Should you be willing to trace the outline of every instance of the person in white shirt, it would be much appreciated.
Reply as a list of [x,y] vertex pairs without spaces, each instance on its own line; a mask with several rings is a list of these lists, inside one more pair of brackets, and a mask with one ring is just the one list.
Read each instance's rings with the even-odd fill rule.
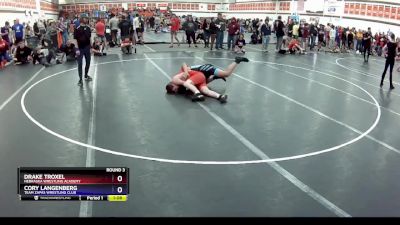
[[330,39],[329,48],[331,48],[331,49],[335,48],[336,44],[336,40],[335,42],[336,36],[336,30],[334,26],[332,24],[332,26],[329,33]]

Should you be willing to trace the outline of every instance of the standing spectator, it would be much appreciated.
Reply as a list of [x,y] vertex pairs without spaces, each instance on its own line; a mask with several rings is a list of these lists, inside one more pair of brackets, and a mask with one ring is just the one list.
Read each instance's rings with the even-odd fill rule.
[[113,14],[111,14],[111,18],[109,22],[111,31],[111,40],[112,46],[116,46],[118,44],[117,41],[117,37],[119,26],[119,19]]
[[325,27],[325,39],[326,47],[329,48],[330,48],[330,32],[331,28],[330,24],[326,24],[328,25]]
[[292,34],[294,39],[298,39],[299,35],[299,29],[300,27],[298,22],[296,21],[293,26],[292,29]]
[[310,28],[308,23],[305,23],[303,26],[302,33],[301,31],[302,35],[302,41],[303,43],[302,48],[306,50],[307,49],[309,44],[310,30],[309,30]]
[[359,29],[356,35],[356,42],[357,40],[356,46],[357,54],[361,54],[362,51],[363,53],[362,46],[363,38],[363,34],[361,30],[362,29]]
[[293,36],[293,31],[294,23],[292,19],[289,19],[287,29],[288,29],[287,34],[288,38],[288,42],[290,42]]
[[62,46],[64,46],[65,47],[67,43],[68,39],[68,24],[65,18],[62,15],[62,18],[61,16],[57,25],[58,28],[60,33],[61,33],[62,39]]
[[331,49],[335,49],[336,47],[336,40],[335,42],[336,34],[336,30],[334,26],[332,25],[330,32],[330,41],[329,46]]
[[[365,32],[363,36],[364,44],[364,62],[368,62],[369,56],[371,55],[371,51],[372,37],[371,28],[369,27],[367,32]],[[366,58],[366,54],[368,52],[367,56]]]
[[122,15],[122,17],[121,21],[118,26],[121,32],[121,40],[125,40],[127,38],[131,39],[133,31],[133,27],[130,21],[130,20],[127,19],[125,15]]
[[[210,33],[211,41],[210,50],[213,50],[213,48],[215,41],[217,33],[217,27],[215,23],[215,19],[213,18],[211,18],[210,27]],[[233,50],[233,45],[232,48]]]
[[204,41],[205,45],[204,48],[208,48],[209,47],[210,33],[210,23],[211,23],[210,19],[204,19],[203,24],[203,28],[202,26],[204,33]]
[[348,45],[349,50],[351,50],[355,47],[353,45],[354,34],[352,30],[349,30],[347,35],[347,39]]
[[151,16],[149,19],[150,28],[153,29],[154,29],[155,20],[154,16]]
[[224,49],[223,47],[224,33],[226,29],[226,21],[227,20],[223,19],[222,13],[218,13],[218,17],[215,22],[216,25],[218,29],[217,30],[217,34],[216,47],[214,47],[218,50],[219,49]]
[[388,68],[390,65],[390,89],[394,89],[393,83],[392,80],[392,74],[395,61],[395,58],[398,52],[397,51],[397,44],[395,41],[395,36],[392,32],[391,34],[391,38],[387,44],[385,45],[383,50],[385,53],[386,62],[385,63],[385,67],[382,76],[380,86],[381,87],[383,86],[383,82]]
[[95,26],[97,39],[100,40],[101,45],[104,47],[108,46],[107,45],[107,41],[105,35],[105,31],[106,27],[104,21],[102,19],[98,19],[96,24]]
[[276,51],[277,53],[281,48],[283,40],[283,36],[285,35],[284,30],[284,25],[281,19],[281,16],[278,16],[278,18],[274,23],[274,30],[277,38]]
[[24,36],[24,27],[23,25],[19,23],[19,19],[17,19],[16,18],[15,23],[12,28],[12,29],[14,33],[15,40],[15,44],[16,44],[22,41]]
[[312,51],[314,49],[315,43],[316,38],[318,34],[318,31],[316,27],[313,23],[311,23],[310,28],[310,51]]
[[271,31],[271,25],[269,23],[269,19],[268,16],[265,20],[265,22],[261,27],[261,34],[263,38],[263,48],[265,52],[268,52],[268,45],[270,41]]
[[29,21],[25,28],[24,35],[25,33],[25,38],[23,39],[29,38],[35,35],[34,34],[32,27],[31,28]]
[[171,24],[171,43],[170,48],[173,48],[174,40],[174,39],[178,42],[178,46],[180,46],[179,39],[178,41],[177,34],[178,30],[179,32],[180,26],[180,21],[175,14],[172,14],[172,17],[170,22]]
[[191,42],[192,39],[193,41],[193,42],[196,48],[197,48],[196,40],[195,35],[195,34],[197,30],[197,25],[193,20],[192,16],[188,16],[187,18],[188,18],[186,22],[182,26],[186,33],[188,45],[189,43],[189,48],[190,48]]
[[[237,22],[235,17],[234,16],[231,20],[231,21],[228,26],[228,41],[227,46],[229,51],[230,49],[233,51],[234,51],[234,47],[236,42],[236,38],[239,33],[239,28],[240,30],[239,24]],[[232,49],[231,48],[232,45]]]
[[88,74],[90,66],[91,56],[91,31],[90,27],[87,26],[88,22],[88,18],[86,17],[82,17],[80,22],[80,26],[75,30],[74,37],[76,39],[78,46],[79,49],[78,54],[78,68],[79,80],[78,85],[82,87],[82,75],[83,57],[85,57],[86,64],[85,69],[85,80],[87,81],[91,81],[92,79]]
[[37,25],[39,30],[40,36],[41,37],[46,33],[46,29],[45,25],[42,20],[38,20]]
[[8,20],[6,23],[5,21],[5,26],[3,27],[1,27],[1,36],[2,36],[4,41],[6,41],[10,46],[12,43],[9,37],[10,27]]

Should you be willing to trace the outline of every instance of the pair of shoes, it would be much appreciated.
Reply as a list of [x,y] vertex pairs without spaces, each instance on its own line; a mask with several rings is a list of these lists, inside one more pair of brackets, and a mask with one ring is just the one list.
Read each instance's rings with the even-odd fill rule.
[[245,57],[242,57],[238,56],[236,58],[235,56],[235,61],[238,65],[240,62],[249,62],[249,59]]
[[192,96],[192,100],[193,102],[204,101],[205,99],[204,95],[201,94],[201,93],[197,93]]
[[198,48],[197,44],[196,46],[195,44],[195,48]]
[[383,86],[383,82],[380,83],[380,88],[384,87]]
[[227,101],[228,96],[226,95],[220,95],[218,99],[219,100],[221,104],[228,102]]
[[391,90],[395,89],[395,88],[392,84],[390,87]]
[[82,80],[81,79],[79,80],[77,85],[80,86],[84,85],[83,84]]

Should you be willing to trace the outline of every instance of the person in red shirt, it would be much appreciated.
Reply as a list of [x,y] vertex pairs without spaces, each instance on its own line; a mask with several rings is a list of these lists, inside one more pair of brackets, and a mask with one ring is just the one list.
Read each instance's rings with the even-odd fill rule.
[[296,39],[292,39],[289,44],[288,47],[288,51],[289,49],[290,54],[295,54],[296,52],[300,52],[300,54],[304,54],[304,50],[305,49],[301,48],[299,41]]
[[174,43],[174,39],[178,42],[178,46],[180,46],[179,39],[178,41],[177,34],[178,30],[179,32],[180,26],[180,22],[179,18],[177,18],[175,14],[172,14],[172,17],[170,21],[171,23],[171,43],[170,48],[172,48]]
[[105,37],[105,24],[103,20],[102,19],[98,19],[96,25],[95,24],[96,34],[99,41],[100,39],[101,44],[104,50],[105,45],[106,47],[107,45],[107,41]]
[[12,60],[8,53],[9,48],[9,44],[3,39],[1,35],[0,36],[0,68],[4,68],[5,64],[10,61]]

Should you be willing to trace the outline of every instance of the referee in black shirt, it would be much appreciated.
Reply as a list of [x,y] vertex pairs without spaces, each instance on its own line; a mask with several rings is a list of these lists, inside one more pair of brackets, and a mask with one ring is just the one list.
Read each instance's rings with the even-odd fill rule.
[[86,61],[85,72],[85,80],[87,81],[91,81],[92,79],[88,74],[91,58],[91,28],[87,25],[88,23],[88,18],[84,16],[82,16],[80,20],[80,24],[75,31],[74,36],[77,42],[79,50],[78,61],[78,66],[79,80],[78,85],[81,86],[82,84],[82,70],[83,58],[84,56]]

